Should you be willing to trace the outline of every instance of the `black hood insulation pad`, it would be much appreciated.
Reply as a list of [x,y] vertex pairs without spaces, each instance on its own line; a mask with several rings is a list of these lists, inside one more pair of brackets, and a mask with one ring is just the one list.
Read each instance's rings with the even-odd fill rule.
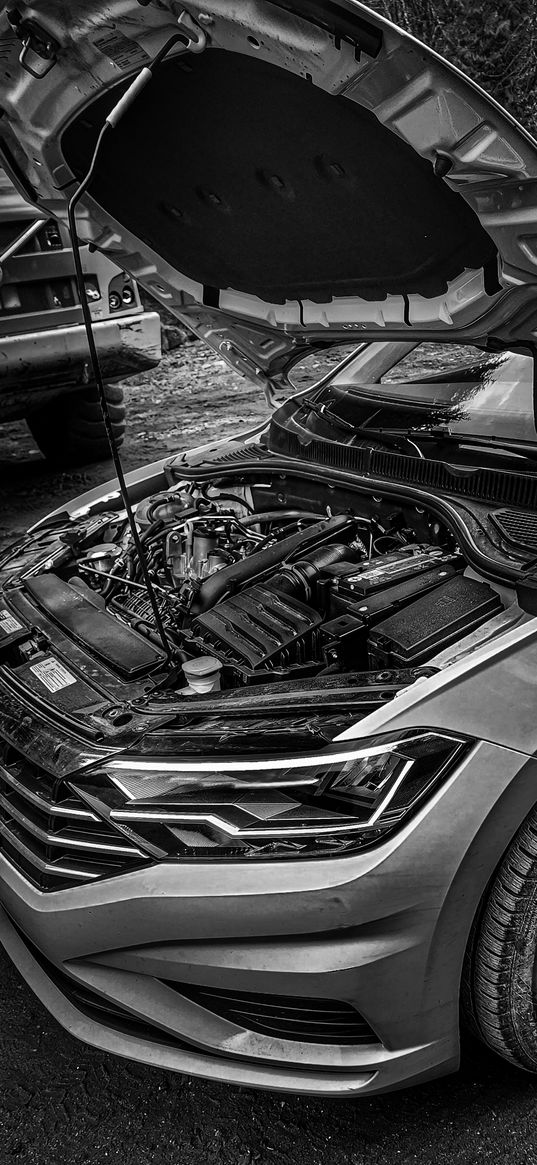
[[[217,306],[219,289],[232,288],[274,303],[300,299],[329,302],[332,297],[356,295],[374,301],[391,294],[441,295],[464,268],[485,269],[492,289],[497,250],[471,209],[409,145],[385,128],[371,112],[343,96],[332,96],[306,80],[262,60],[212,48],[199,56],[171,59],[163,65],[114,133],[105,139],[90,193],[106,211],[177,269],[206,288],[204,300]],[[99,97],[63,131],[62,148],[67,163],[79,178],[86,172],[98,131],[125,83]]]

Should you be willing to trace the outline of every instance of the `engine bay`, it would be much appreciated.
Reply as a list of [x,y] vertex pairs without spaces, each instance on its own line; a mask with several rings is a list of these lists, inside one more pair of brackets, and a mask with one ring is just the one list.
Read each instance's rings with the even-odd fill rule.
[[466,562],[451,532],[424,509],[375,500],[370,504],[326,491],[326,497],[282,503],[275,491],[254,490],[236,481],[225,487],[184,481],[137,503],[136,518],[168,644],[162,643],[124,513],[109,513],[57,533],[60,552],[22,574],[26,592],[59,626],[128,679],[156,675],[159,686],[188,697],[219,691],[348,673],[420,668],[441,651],[503,610],[502,598],[489,584],[465,572]]

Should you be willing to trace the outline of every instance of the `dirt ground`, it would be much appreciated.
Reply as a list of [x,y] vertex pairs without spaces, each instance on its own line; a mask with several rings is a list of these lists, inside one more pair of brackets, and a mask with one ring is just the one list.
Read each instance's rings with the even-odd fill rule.
[[[177,1076],[132,1064],[83,1046],[65,1033],[31,994],[5,956],[0,954],[0,1161],[34,1165],[254,1165],[389,1165],[418,1162],[422,1165],[484,1162],[537,1165],[537,1083],[470,1043],[465,1046],[463,1068],[458,1075],[409,1091],[370,1101],[328,1101],[259,1093]],[[123,451],[126,468],[251,424],[267,414],[263,396],[195,343],[168,353],[159,369],[128,388],[129,428]],[[6,426],[0,433],[0,540],[6,541],[62,501],[110,477],[109,463],[70,473],[52,473],[39,456],[23,424]]]
[[[128,428],[122,454],[125,468],[129,470],[178,450],[196,446],[217,435],[224,435],[256,423],[266,415],[267,407],[263,393],[252,386],[199,343],[195,342],[168,352],[157,369],[126,381]],[[28,525],[62,502],[110,478],[113,474],[112,462],[106,462],[69,472],[53,472],[42,458],[24,422],[0,426],[0,545],[26,529]]]
[[[167,352],[156,370],[133,377],[125,382],[128,413],[127,435],[121,451],[125,469],[129,470],[174,452],[195,447],[215,437],[224,436],[251,427],[270,414],[263,391],[250,384],[207,347],[196,341]],[[107,462],[70,472],[53,472],[43,459],[25,424],[21,421],[0,426],[0,547],[25,531],[29,525],[61,503],[110,478],[113,474],[112,462]],[[451,346],[446,357],[446,346],[424,345],[405,359],[406,375],[438,368],[440,362],[460,363],[462,356],[474,350]],[[310,356],[304,366],[292,371],[296,388],[305,388],[341,359],[353,347],[340,345],[333,354]]]
[[481,1164],[532,1165],[537,1161],[537,1118],[536,1085],[531,1078],[484,1054],[467,1051],[465,1066],[458,1075],[411,1090],[361,1102],[285,1097],[192,1079],[133,1064],[88,1048],[64,1033],[25,986],[4,956],[0,956],[0,1002],[2,1057],[0,1064],[0,1157],[3,1165],[146,1165],[415,1165]]

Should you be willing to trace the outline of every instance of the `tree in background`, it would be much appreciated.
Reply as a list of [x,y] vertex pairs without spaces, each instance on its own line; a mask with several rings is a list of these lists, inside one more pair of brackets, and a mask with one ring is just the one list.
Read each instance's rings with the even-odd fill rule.
[[537,133],[537,0],[366,0],[369,6],[414,34],[467,73],[525,124],[530,131]]

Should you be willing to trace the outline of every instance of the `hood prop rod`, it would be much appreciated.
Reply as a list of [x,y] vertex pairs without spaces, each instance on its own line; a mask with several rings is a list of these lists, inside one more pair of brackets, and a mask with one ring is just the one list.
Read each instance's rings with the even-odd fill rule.
[[132,103],[152,78],[154,71],[178,42],[194,51],[202,51],[206,42],[205,34],[187,13],[182,13],[178,20],[184,30],[169,38],[149,66],[143,68],[108,115],[100,131],[89,168],[70,199],[68,207],[68,221],[74,260],[76,279],[86,333],[91,362],[107,437],[123,502],[159,637],[168,660],[173,658],[173,648],[167,636],[133,510],[110,415],[93,328],[93,323],[84,279],[76,221],[76,209],[92,179],[104,137],[111,130],[115,128]]

